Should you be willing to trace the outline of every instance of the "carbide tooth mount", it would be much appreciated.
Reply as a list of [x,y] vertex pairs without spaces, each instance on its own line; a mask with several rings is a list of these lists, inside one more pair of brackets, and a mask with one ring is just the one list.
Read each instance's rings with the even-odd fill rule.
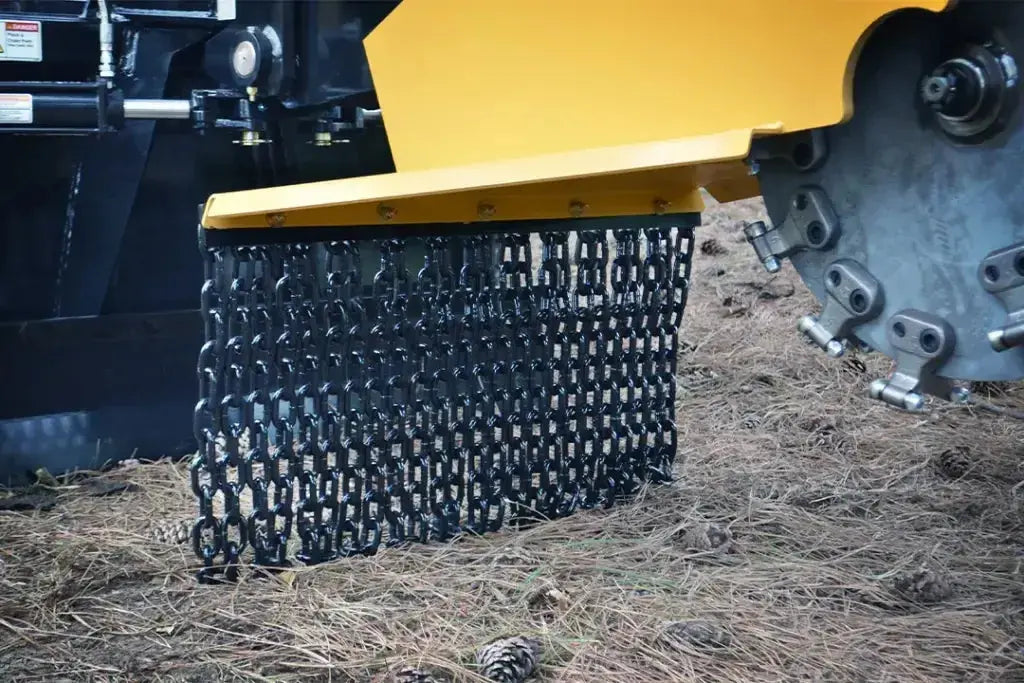
[[933,395],[957,402],[963,398],[960,390],[954,386],[950,380],[938,376],[934,373],[952,353],[956,344],[955,332],[950,324],[940,317],[913,309],[906,309],[892,316],[888,322],[888,339],[894,350],[895,368],[889,378],[876,380],[869,386],[869,395],[892,406],[910,411],[921,411],[924,407],[924,394]]
[[820,317],[804,316],[799,320],[798,329],[832,357],[839,357],[843,355],[847,338],[858,324],[876,318],[884,307],[884,295],[880,283],[859,263],[851,259],[836,260],[826,268],[824,277],[825,303]]

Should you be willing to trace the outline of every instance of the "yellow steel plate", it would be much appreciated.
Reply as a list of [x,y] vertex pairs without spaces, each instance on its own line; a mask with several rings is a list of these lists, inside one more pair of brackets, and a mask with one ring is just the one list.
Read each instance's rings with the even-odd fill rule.
[[951,4],[944,0],[492,0],[404,0],[364,41],[397,171],[462,165],[481,161],[548,154],[561,151],[703,136],[727,130],[752,129],[767,121],[781,121],[783,133],[837,124],[852,113],[849,65],[868,29],[890,12],[910,8],[939,11]]
[[[660,211],[675,213],[702,210],[699,187],[747,171],[740,163],[698,164],[707,160],[739,160],[747,156],[753,130],[740,130],[684,139],[551,154],[525,159],[503,160],[451,168],[421,170],[215,194],[208,200],[201,223],[209,228],[360,225],[426,223],[466,223],[483,219],[506,220],[652,214]],[[766,132],[778,129],[776,124],[765,124],[757,129]]]
[[756,195],[759,189],[742,164],[754,136],[817,128],[839,123],[852,114],[851,78],[856,56],[870,28],[894,10],[943,11],[953,4],[946,0],[631,0],[404,0],[365,42],[397,173],[212,195],[201,220],[207,228],[443,223],[702,211],[701,187],[723,202]]

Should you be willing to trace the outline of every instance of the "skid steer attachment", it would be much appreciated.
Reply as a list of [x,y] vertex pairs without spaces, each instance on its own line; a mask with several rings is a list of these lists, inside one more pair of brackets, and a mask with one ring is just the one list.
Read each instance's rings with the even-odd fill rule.
[[[193,550],[204,566],[200,577],[235,576],[244,557],[268,568],[376,552],[381,545],[422,542],[564,516],[584,507],[609,506],[647,482],[669,482],[676,456],[675,377],[679,327],[689,292],[694,229],[699,223],[702,187],[723,201],[758,195],[757,167],[761,161],[804,174],[820,166],[827,151],[820,129],[850,118],[853,62],[872,26],[897,9],[943,10],[947,2],[814,2],[707,4],[640,2],[653,32],[682,32],[664,43],[631,29],[611,51],[607,11],[577,18],[574,3],[404,0],[365,41],[397,172],[216,194],[202,208],[199,237],[207,275],[201,298],[206,341],[199,356],[200,397],[193,427],[200,447],[190,470],[200,513],[192,529]],[[800,39],[759,59],[725,50],[732,81],[719,91],[705,74],[687,82],[669,75],[692,73],[699,59],[730,40],[754,40],[769,19]],[[617,101],[638,103],[635,125],[608,125],[596,86],[619,76]],[[423,44],[425,22],[445,26],[449,39]],[[751,93],[764,93],[767,101],[745,108]],[[821,217],[826,243],[836,227]],[[574,93],[563,79],[570,73],[581,87]],[[550,119],[537,115],[547,106],[559,112]],[[422,49],[428,68],[409,54]]]

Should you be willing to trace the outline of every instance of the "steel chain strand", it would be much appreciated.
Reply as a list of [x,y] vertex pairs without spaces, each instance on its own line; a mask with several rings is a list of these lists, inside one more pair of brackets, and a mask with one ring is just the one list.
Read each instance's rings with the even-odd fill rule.
[[225,391],[225,367],[228,323],[230,312],[225,282],[227,275],[224,250],[211,248],[201,244],[205,281],[201,292],[200,311],[204,324],[206,341],[200,351],[197,368],[199,392],[199,399],[193,413],[193,431],[199,447],[190,468],[190,484],[199,506],[197,520],[192,524],[191,539],[193,552],[202,562],[203,566],[197,575],[201,582],[211,581],[220,570],[214,565],[224,550],[223,518],[217,515],[215,507],[215,496],[221,489],[221,476],[218,444],[222,422],[222,404]]
[[508,523],[513,526],[521,519],[523,508],[528,505],[529,470],[526,460],[524,428],[526,424],[525,414],[528,398],[523,392],[524,386],[527,334],[522,333],[520,326],[532,328],[532,281],[530,243],[529,234],[510,233],[502,236],[499,270],[501,285],[499,308],[500,322],[499,359],[494,370],[500,385],[496,399],[499,416],[495,426],[499,433],[500,461],[498,467],[501,471],[501,494],[508,504]]
[[345,311],[347,333],[344,343],[344,356],[337,372],[340,394],[339,412],[341,425],[335,463],[340,475],[338,505],[334,544],[338,555],[347,557],[359,553],[359,514],[364,479],[363,465],[366,422],[364,415],[364,383],[366,370],[368,366],[366,354],[369,319],[368,307],[373,303],[367,297],[363,281],[361,250],[357,244],[343,242],[337,246],[338,256],[333,263],[337,273],[336,305]]
[[616,300],[613,316],[614,320],[613,347],[615,410],[613,421],[616,451],[615,460],[618,477],[618,494],[622,496],[631,494],[639,484],[634,441],[634,429],[631,417],[635,412],[636,381],[634,372],[638,321],[640,317],[641,305],[640,273],[642,265],[639,257],[640,245],[640,230],[619,230],[616,234],[619,246],[615,266],[616,275],[613,282]]
[[247,463],[240,451],[241,442],[247,440],[247,425],[245,397],[250,387],[251,341],[252,335],[251,296],[253,273],[253,250],[248,247],[236,247],[230,251],[226,316],[227,326],[226,333],[227,339],[224,351],[224,389],[221,401],[221,423],[219,427],[223,449],[218,459],[218,471],[224,508],[223,527],[225,576],[229,581],[237,578],[239,556],[247,544],[247,528],[240,509],[240,495],[249,477],[246,473]]
[[432,538],[444,541],[460,532],[459,491],[452,465],[458,460],[453,429],[455,418],[455,398],[457,391],[454,369],[459,320],[458,310],[464,306],[464,299],[449,257],[454,251],[463,249],[461,240],[453,239],[444,244],[444,253],[438,252],[438,317],[431,389],[433,423],[430,435],[431,441],[430,525]]
[[671,325],[672,292],[670,288],[672,283],[670,241],[670,228],[651,228],[646,231],[648,242],[648,255],[645,261],[645,288],[649,297],[646,303],[648,319],[645,329],[647,346],[641,371],[645,381],[646,394],[643,409],[643,438],[645,442],[646,477],[653,482],[664,482],[671,479],[671,464],[675,453],[669,451],[663,432],[664,422],[672,407],[666,404],[668,392],[667,382],[672,380],[666,376],[662,362],[668,345],[666,331]]
[[324,460],[324,468],[318,491],[321,510],[327,512],[320,534],[326,556],[337,557],[340,551],[338,546],[342,507],[342,489],[346,468],[344,458],[344,388],[347,377],[346,371],[349,349],[349,333],[357,316],[351,307],[360,303],[353,291],[354,281],[361,276],[353,267],[356,261],[354,245],[346,241],[330,241],[324,247],[321,301],[323,327],[321,383],[319,390],[319,411],[321,423],[320,446]]

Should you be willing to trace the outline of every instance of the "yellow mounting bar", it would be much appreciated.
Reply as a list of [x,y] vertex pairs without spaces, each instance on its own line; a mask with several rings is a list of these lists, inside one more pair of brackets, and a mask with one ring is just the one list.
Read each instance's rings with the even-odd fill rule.
[[758,194],[758,187],[742,162],[755,135],[801,131],[838,124],[852,115],[852,68],[869,31],[889,13],[900,10],[947,10],[953,0],[631,0],[404,0],[366,39],[367,53],[396,168],[395,173],[212,195],[201,219],[206,228],[444,223],[701,211],[700,187],[724,201]]
[[[202,223],[207,228],[221,228],[443,223],[464,223],[490,219],[507,220],[693,212],[703,208],[698,189],[719,180],[746,176],[747,168],[737,161],[747,156],[753,131],[741,130],[684,139],[551,154],[536,157],[473,164],[459,167],[402,172],[212,195],[205,208]],[[761,127],[765,131],[775,130],[775,125]]]

